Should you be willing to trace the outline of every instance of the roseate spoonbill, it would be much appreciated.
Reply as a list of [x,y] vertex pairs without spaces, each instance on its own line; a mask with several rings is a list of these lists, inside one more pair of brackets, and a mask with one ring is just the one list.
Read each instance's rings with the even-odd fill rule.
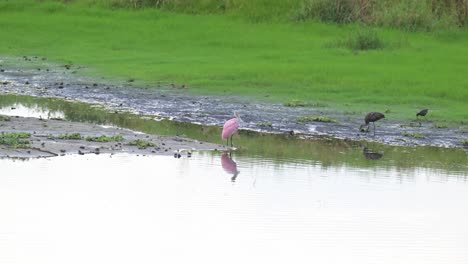
[[222,138],[223,140],[227,140],[227,146],[229,143],[229,139],[231,139],[231,148],[232,146],[232,136],[237,132],[241,120],[239,114],[236,112],[234,112],[235,117],[227,121],[226,122],[223,127],[222,136]]
[[385,115],[381,113],[377,112],[371,112],[366,115],[364,121],[365,119],[365,124],[364,124],[360,126],[360,131],[365,125],[369,130],[369,123],[372,122],[374,127],[374,137],[375,135],[375,122],[383,118],[385,118]]
[[416,114],[417,119],[419,116],[425,117],[428,112],[428,109],[424,109],[420,111]]

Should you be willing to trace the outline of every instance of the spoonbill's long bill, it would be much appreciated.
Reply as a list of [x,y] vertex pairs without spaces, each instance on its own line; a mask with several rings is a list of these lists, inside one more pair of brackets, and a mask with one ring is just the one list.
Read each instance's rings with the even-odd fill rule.
[[226,122],[223,127],[222,135],[222,139],[225,140],[226,140],[227,145],[229,145],[229,139],[231,139],[231,148],[232,146],[232,137],[237,131],[239,127],[240,121],[240,117],[238,113],[236,112],[234,112],[235,117],[227,121]]

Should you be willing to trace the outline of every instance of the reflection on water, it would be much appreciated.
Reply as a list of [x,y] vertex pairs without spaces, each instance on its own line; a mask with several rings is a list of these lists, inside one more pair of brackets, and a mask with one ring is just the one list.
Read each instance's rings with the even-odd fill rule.
[[49,119],[55,118],[62,119],[65,117],[64,113],[60,111],[51,111],[46,108],[42,108],[37,105],[33,106],[34,107],[29,106],[25,106],[19,103],[15,103],[6,107],[0,108],[0,115],[16,116]]
[[233,153],[229,152],[229,153],[226,152],[221,155],[221,165],[225,172],[229,174],[232,174],[231,181],[234,183],[237,177],[240,172],[238,171],[236,162],[232,159],[231,154]]
[[366,147],[364,147],[363,150],[363,154],[365,158],[365,159],[370,160],[378,160],[382,158],[383,157],[383,153],[373,152],[375,151],[370,150]]
[[[171,156],[147,157],[128,155],[71,156],[23,161],[0,159],[0,263],[48,263],[335,263],[437,263],[468,264],[468,203],[468,183],[466,174],[457,174],[421,167],[404,170],[394,167],[355,168],[347,166],[324,166],[316,162],[293,161],[281,162],[270,159],[249,157],[238,153],[227,154],[194,153],[191,158],[175,159]],[[240,171],[242,176],[231,182],[231,177]]]

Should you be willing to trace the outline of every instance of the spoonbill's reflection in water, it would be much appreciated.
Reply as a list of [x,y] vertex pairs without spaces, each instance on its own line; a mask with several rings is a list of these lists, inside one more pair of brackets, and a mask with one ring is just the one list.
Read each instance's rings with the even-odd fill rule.
[[234,182],[235,182],[236,179],[238,174],[240,173],[237,169],[237,165],[235,161],[231,158],[231,154],[230,152],[228,153],[226,152],[221,155],[221,163],[223,170],[229,174],[232,174],[231,181]]

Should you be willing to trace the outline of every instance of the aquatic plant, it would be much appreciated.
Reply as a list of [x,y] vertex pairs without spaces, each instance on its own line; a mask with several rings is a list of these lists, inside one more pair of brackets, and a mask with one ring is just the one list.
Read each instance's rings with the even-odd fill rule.
[[104,136],[94,137],[89,136],[85,138],[86,141],[101,142],[119,142],[124,140],[124,138],[123,137],[119,135],[115,136],[108,136],[102,135]]
[[284,106],[289,107],[326,107],[327,105],[327,104],[319,102],[313,102],[313,103],[301,101],[302,100],[293,100],[283,103]]
[[146,149],[148,147],[153,147],[157,146],[153,143],[138,139],[129,142],[128,145],[132,146],[136,146],[140,149]]
[[464,141],[463,139],[461,143],[464,145],[462,146],[468,146],[468,139],[464,139]]
[[11,118],[7,116],[0,116],[0,121],[11,121]]
[[265,123],[259,123],[258,122],[257,127],[266,128],[271,128],[273,127],[272,123],[267,122]]
[[426,138],[423,134],[417,133],[404,132],[403,135],[403,136],[408,137],[410,137],[418,139],[422,139]]
[[0,136],[0,145],[5,145],[12,148],[23,148],[28,147],[30,143],[28,140],[23,140],[26,138],[30,138],[31,134],[22,132],[16,133],[2,133]]
[[321,116],[304,116],[306,117],[301,117],[297,118],[297,122],[301,123],[314,122],[334,123],[338,123],[338,121],[327,117]]
[[56,137],[50,136],[47,138],[54,139],[71,140],[80,140],[82,139],[82,135],[79,133],[74,133],[70,134],[66,134],[60,135]]
[[448,125],[445,123],[435,123],[433,126],[436,128],[448,128]]

